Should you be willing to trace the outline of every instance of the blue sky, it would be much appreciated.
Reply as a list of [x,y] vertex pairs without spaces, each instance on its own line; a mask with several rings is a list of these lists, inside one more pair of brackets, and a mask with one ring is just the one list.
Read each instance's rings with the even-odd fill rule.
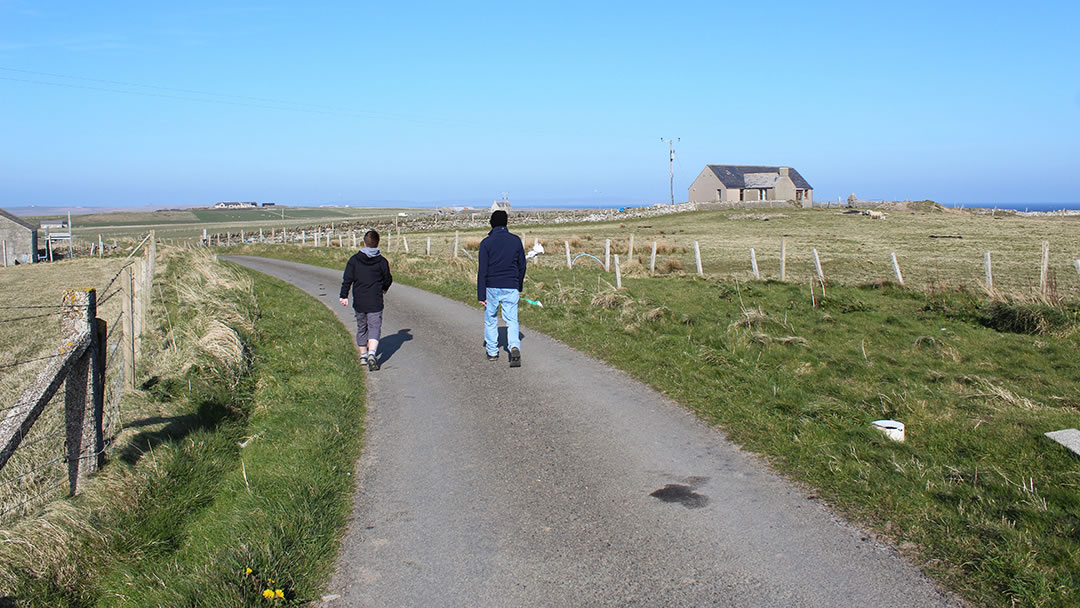
[[259,200],[291,204],[348,202],[487,203],[507,192],[512,202],[650,203],[668,200],[668,149],[662,138],[676,138],[675,197],[685,201],[688,186],[707,163],[791,165],[808,178],[819,200],[856,193],[863,198],[932,199],[944,202],[1074,202],[1080,200],[1080,2],[794,2],[750,3],[694,2],[397,3],[339,2],[60,2],[0,0],[0,205],[199,205],[224,200]]

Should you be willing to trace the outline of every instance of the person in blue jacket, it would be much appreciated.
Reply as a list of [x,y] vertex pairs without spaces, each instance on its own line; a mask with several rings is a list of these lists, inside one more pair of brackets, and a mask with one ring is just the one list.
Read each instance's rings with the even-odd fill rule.
[[477,276],[477,297],[481,305],[485,307],[484,342],[488,361],[498,361],[498,328],[497,311],[501,307],[503,319],[507,326],[510,367],[519,367],[521,360],[518,315],[518,305],[526,270],[526,258],[521,238],[507,230],[508,217],[506,211],[498,210],[492,213],[490,220],[491,230],[481,243],[479,250],[479,266]]

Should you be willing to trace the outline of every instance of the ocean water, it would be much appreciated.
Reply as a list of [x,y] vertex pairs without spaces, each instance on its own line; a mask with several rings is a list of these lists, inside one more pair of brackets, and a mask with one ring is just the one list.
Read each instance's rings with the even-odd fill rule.
[[1070,210],[1080,210],[1080,202],[1058,202],[1054,203],[1036,202],[980,202],[976,203],[942,203],[948,206],[958,208],[962,207],[966,208],[1007,209],[1019,211],[1043,212],[1052,211],[1058,211],[1063,209]]

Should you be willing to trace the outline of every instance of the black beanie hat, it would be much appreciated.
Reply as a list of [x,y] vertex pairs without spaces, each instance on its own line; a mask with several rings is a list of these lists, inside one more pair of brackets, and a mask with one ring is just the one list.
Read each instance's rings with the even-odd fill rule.
[[496,210],[491,214],[490,223],[491,227],[507,226],[508,220],[508,216],[505,210]]

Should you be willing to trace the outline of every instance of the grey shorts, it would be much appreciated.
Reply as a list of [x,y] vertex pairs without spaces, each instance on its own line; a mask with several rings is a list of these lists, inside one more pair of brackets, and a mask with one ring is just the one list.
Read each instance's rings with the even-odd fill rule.
[[371,313],[354,312],[357,325],[356,342],[358,346],[367,347],[367,340],[380,340],[382,318],[382,311]]

